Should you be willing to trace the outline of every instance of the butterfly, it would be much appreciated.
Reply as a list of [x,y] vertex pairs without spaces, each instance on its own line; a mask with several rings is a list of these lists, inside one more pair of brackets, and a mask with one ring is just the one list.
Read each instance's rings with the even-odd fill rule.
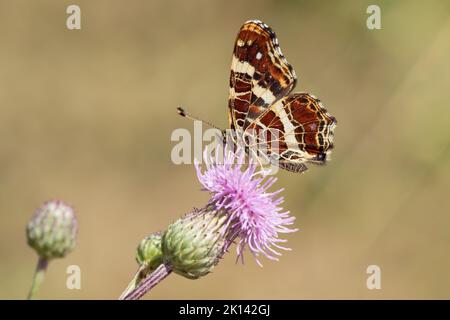
[[[302,172],[306,170],[309,163],[323,164],[329,159],[328,155],[333,147],[333,138],[336,119],[326,111],[319,99],[309,93],[299,92],[291,93],[297,83],[297,77],[293,68],[287,61],[280,48],[278,40],[275,34],[269,26],[258,20],[251,20],[244,23],[239,32],[236,39],[232,59],[229,85],[228,118],[231,131],[237,132],[247,152],[255,152],[260,146],[264,145],[268,159],[281,168],[293,172]],[[178,113],[186,117],[185,111],[179,107]]]
[[[242,26],[237,36],[234,48],[231,67],[229,99],[229,122],[231,129],[243,132],[244,137],[243,141],[249,146],[257,147],[259,139],[254,135],[263,136],[267,133],[276,133],[277,143],[273,147],[273,140],[268,140],[268,151],[272,160],[275,159],[279,167],[294,172],[302,172],[306,170],[308,163],[322,164],[326,162],[330,151],[333,147],[333,135],[337,120],[328,113],[319,100],[314,96],[308,93],[299,92],[291,93],[297,82],[297,78],[293,67],[289,64],[281,51],[277,37],[269,26],[258,20],[249,20]],[[250,145],[249,140],[258,141]]]

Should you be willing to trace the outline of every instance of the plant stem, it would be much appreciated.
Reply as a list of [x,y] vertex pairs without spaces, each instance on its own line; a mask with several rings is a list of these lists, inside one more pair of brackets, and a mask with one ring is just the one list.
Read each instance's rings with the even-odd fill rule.
[[29,300],[33,299],[43,281],[46,269],[47,269],[48,262],[47,258],[39,257],[36,268],[31,288],[27,299]]
[[124,290],[119,298],[119,300],[122,300],[138,286],[145,277],[145,275],[143,272],[145,271],[145,267],[143,267],[141,266],[137,271],[135,275],[128,285],[126,289]]
[[139,283],[139,285],[130,292],[124,296],[124,294],[118,299],[122,300],[138,300],[143,296],[155,286],[169,275],[172,271],[171,266],[163,263],[156,269],[144,279]]

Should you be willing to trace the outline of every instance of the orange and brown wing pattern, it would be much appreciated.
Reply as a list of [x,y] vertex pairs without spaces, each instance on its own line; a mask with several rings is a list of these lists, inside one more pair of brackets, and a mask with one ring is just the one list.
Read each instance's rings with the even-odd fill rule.
[[333,146],[333,133],[336,123],[336,119],[328,113],[318,99],[307,93],[294,93],[290,94],[296,83],[297,79],[294,70],[282,53],[275,34],[267,25],[256,19],[245,23],[240,30],[236,40],[231,68],[229,104],[229,119],[231,128],[242,132],[243,141],[247,150],[253,152],[264,148],[267,156],[282,168],[294,172],[301,172],[307,169],[306,164],[311,163],[322,164],[326,162],[329,153]]
[[277,160],[280,167],[290,171],[300,172],[306,170],[306,164],[311,163],[322,164],[326,162],[328,154],[333,147],[333,138],[336,119],[328,113],[321,103],[319,99],[307,93],[293,93],[272,105],[268,111],[261,115],[248,127],[246,131],[264,137],[269,140],[261,142],[267,143],[269,151],[273,159]]
[[281,51],[275,34],[270,27],[258,20],[252,20],[245,23],[239,31],[235,44],[232,61],[230,80],[229,109],[229,118],[231,129],[244,129],[250,125],[254,119],[258,118],[262,114],[273,104],[281,98],[285,96],[294,88],[296,81],[296,76],[292,67],[287,61]]

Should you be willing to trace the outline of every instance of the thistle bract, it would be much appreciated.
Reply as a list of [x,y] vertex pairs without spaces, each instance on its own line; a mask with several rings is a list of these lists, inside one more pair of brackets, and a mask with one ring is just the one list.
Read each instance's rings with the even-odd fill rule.
[[75,244],[78,226],[75,214],[73,209],[61,201],[49,201],[36,210],[32,218],[29,222],[26,229],[28,243],[38,254],[42,258],[48,259],[64,257],[74,248]]

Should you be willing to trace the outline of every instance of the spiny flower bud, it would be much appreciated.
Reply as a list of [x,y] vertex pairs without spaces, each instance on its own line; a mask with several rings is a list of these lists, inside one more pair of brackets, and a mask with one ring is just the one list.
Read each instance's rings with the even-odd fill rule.
[[195,211],[180,219],[169,226],[162,239],[162,247],[164,263],[169,264],[173,271],[189,279],[197,279],[211,272],[230,244],[224,233],[226,227],[227,215],[210,207],[208,207],[199,211]]
[[67,254],[74,248],[78,227],[76,217],[72,208],[61,201],[48,201],[42,206],[36,210],[32,218],[27,225],[27,234],[28,244],[35,249],[39,256],[46,259],[57,258],[63,257]]
[[138,246],[137,250],[136,259],[139,265],[143,268],[148,272],[150,272],[154,270],[163,262],[161,246],[161,233],[157,232],[150,235],[143,239]]

